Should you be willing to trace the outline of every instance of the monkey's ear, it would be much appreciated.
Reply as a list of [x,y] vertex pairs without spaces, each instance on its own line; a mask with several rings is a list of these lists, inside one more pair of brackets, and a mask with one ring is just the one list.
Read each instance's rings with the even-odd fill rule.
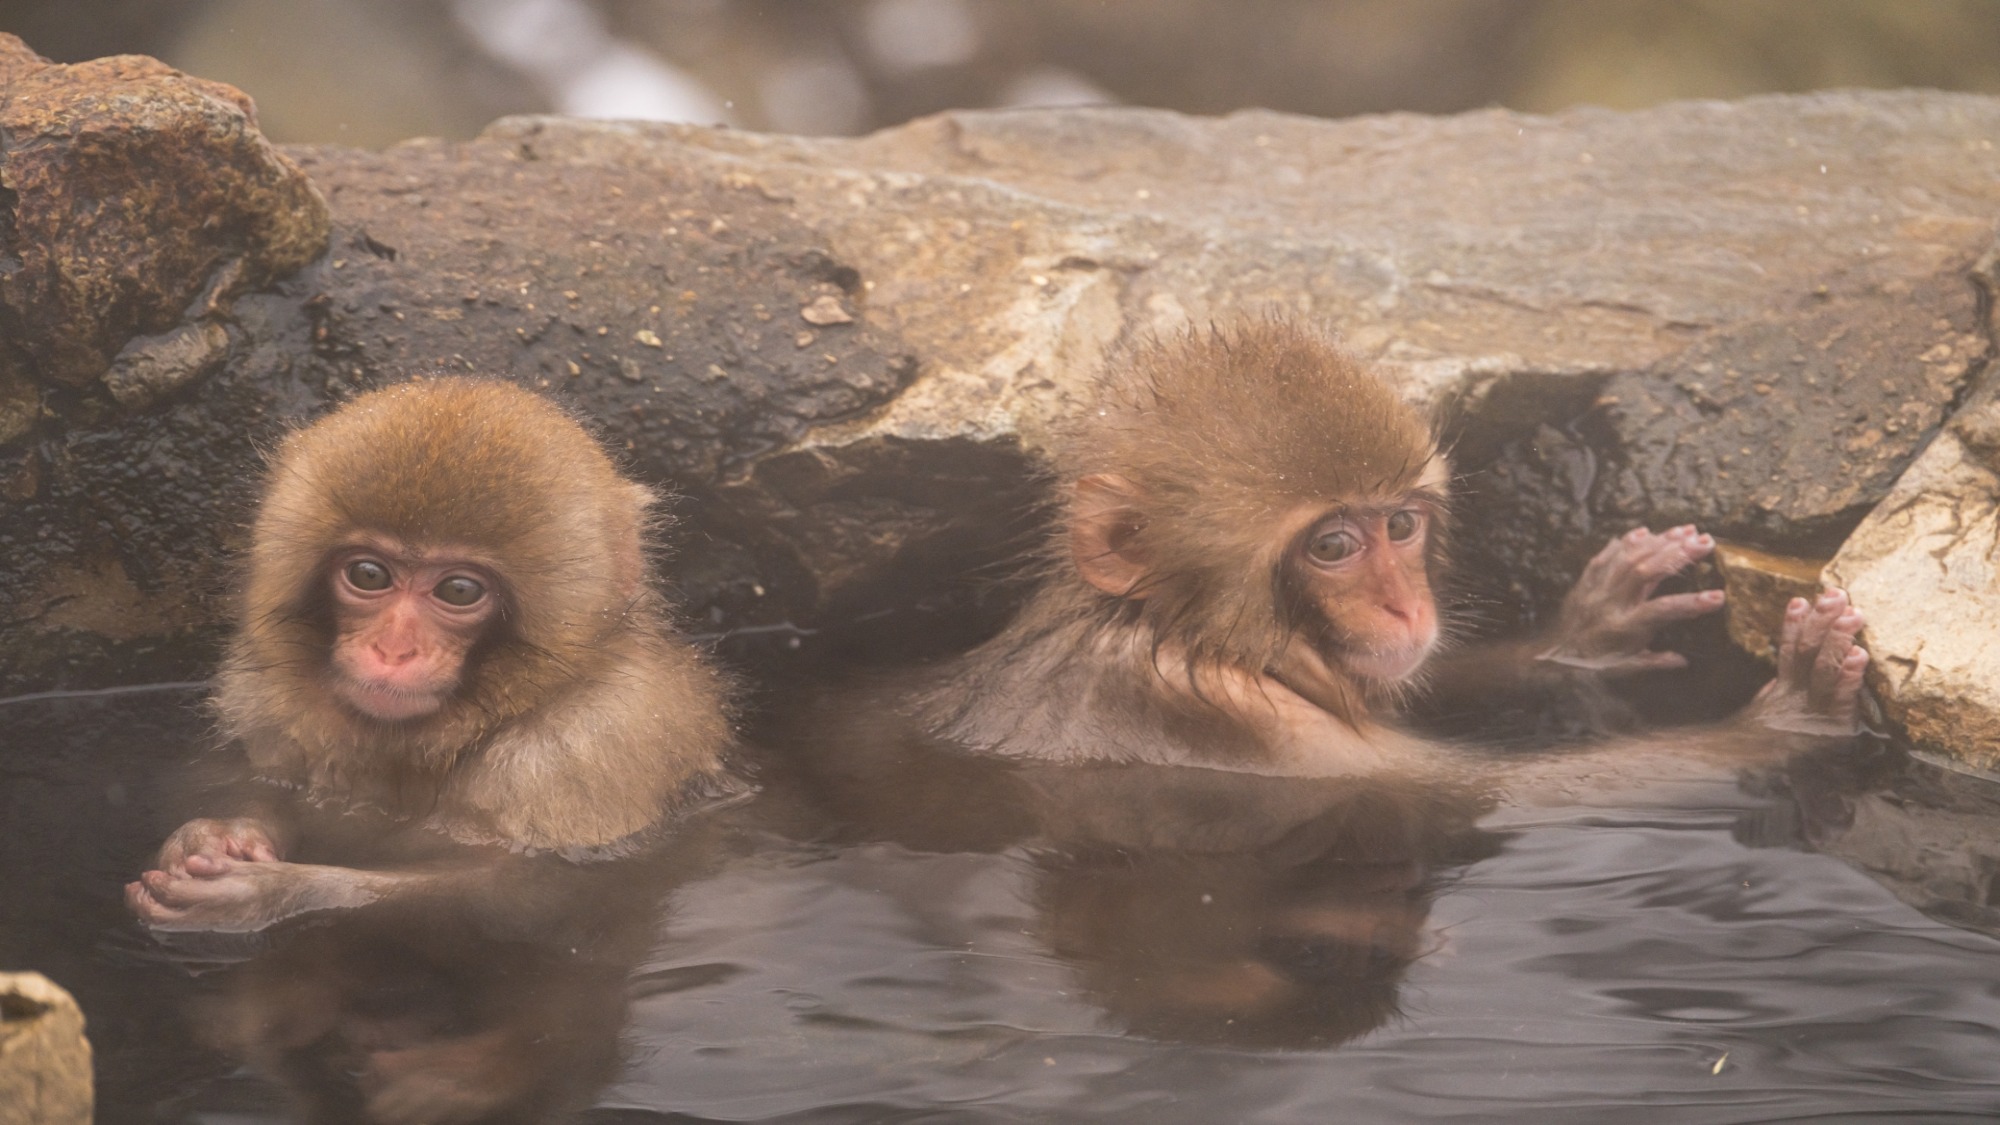
[[1127,478],[1113,474],[1091,474],[1076,481],[1069,511],[1069,544],[1073,563],[1084,580],[1097,589],[1118,597],[1140,596],[1134,592],[1149,570],[1134,541],[1145,521],[1139,505],[1143,493]]

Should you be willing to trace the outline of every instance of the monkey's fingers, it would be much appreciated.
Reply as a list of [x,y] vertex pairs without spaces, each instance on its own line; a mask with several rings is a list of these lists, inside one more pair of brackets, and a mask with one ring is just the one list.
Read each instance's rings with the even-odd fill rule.
[[1797,671],[1801,677],[1810,676],[1810,670],[1836,621],[1846,613],[1849,607],[1845,591],[1829,587],[1820,594],[1800,623],[1798,650],[1799,659]]
[[251,837],[231,837],[225,841],[221,853],[225,857],[238,860],[254,862],[276,862],[279,858],[270,842],[260,836]]
[[[184,875],[156,871],[148,872],[141,876],[141,881],[154,899],[168,906],[184,908],[202,905],[234,902],[244,898],[250,889],[241,878],[231,878],[236,860],[208,860],[200,874],[192,871]],[[189,857],[192,865],[205,857]]]
[[126,884],[123,889],[124,899],[128,908],[133,914],[149,924],[166,920],[173,912],[153,897],[142,882],[136,880]]
[[1803,597],[1794,597],[1788,602],[1776,651],[1777,674],[1773,682],[1777,690],[1789,690],[1799,680],[1800,642],[1806,616],[1810,610],[1810,604]]
[[129,907],[138,919],[150,928],[168,930],[181,928],[180,924],[185,920],[187,912],[166,906],[148,897],[143,897],[143,891],[138,899],[128,894],[127,901]]
[[152,901],[163,906],[184,906],[184,888],[194,884],[195,880],[165,871],[155,870],[141,874],[139,884]]
[[1641,671],[1670,670],[1685,668],[1688,664],[1687,658],[1681,653],[1670,651],[1648,651],[1637,655],[1624,662],[1619,670],[1635,672]]
[[182,845],[178,839],[171,838],[163,845],[155,863],[156,868],[164,870],[179,870],[183,868],[188,856],[193,854],[192,850]]
[[205,852],[198,852],[187,857],[182,866],[182,870],[188,875],[198,878],[214,878],[227,874],[238,861],[226,855],[216,855]]
[[1838,701],[1844,679],[1847,658],[1857,647],[1855,641],[1863,623],[1863,616],[1851,608],[1831,622],[1812,660],[1808,693],[1808,707],[1817,714],[1842,714]]
[[1700,532],[1692,525],[1682,525],[1659,536],[1656,548],[1644,557],[1635,561],[1635,570],[1642,583],[1642,596],[1650,598],[1659,585],[1668,578],[1680,573],[1713,552],[1715,544],[1712,537]]
[[1682,525],[1657,534],[1638,528],[1613,541],[1592,560],[1578,584],[1579,590],[1601,586],[1613,597],[1633,601],[1649,597],[1660,582],[1713,551],[1713,540],[1690,525]]
[[1794,690],[1808,690],[1810,683],[1811,669],[1834,621],[1848,610],[1844,591],[1826,589],[1815,599],[1799,608],[1802,599],[1797,599],[1789,606],[1780,644],[1780,676]]
[[1652,598],[1642,603],[1634,612],[1635,623],[1650,629],[1654,629],[1679,621],[1700,617],[1718,611],[1724,605],[1725,595],[1720,589]]
[[1869,653],[1857,645],[1850,650],[1842,663],[1839,678],[1833,692],[1833,714],[1842,718],[1851,726],[1858,728],[1861,722],[1861,695],[1866,669],[1870,660]]
[[1635,559],[1649,555],[1659,549],[1662,540],[1647,528],[1641,526],[1611,540],[1591,559],[1578,583],[1579,588],[1589,585],[1600,585],[1609,588],[1620,588],[1628,582]]
[[1642,525],[1610,540],[1588,561],[1577,583],[1579,589],[1608,579],[1619,567],[1622,559],[1633,550],[1638,548],[1651,538],[1651,532]]

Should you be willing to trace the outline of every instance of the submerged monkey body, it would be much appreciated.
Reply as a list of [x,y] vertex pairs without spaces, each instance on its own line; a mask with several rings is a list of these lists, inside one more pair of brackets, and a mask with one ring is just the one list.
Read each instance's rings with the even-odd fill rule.
[[980,753],[1032,761],[1194,765],[1273,775],[1327,777],[1379,773],[1415,774],[1434,764],[1423,745],[1377,720],[1358,697],[1339,714],[1308,699],[1275,678],[1227,665],[1192,666],[1182,653],[1156,647],[1146,630],[1128,621],[1080,622],[1068,616],[1058,597],[1032,603],[1009,630],[906,694],[904,707],[918,724],[949,743]]

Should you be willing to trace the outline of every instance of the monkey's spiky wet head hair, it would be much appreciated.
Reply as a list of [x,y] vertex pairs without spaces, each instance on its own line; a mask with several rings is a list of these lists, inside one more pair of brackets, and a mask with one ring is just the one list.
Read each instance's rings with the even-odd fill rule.
[[1057,461],[1066,483],[1103,473],[1130,483],[1132,518],[1120,552],[1142,562],[1148,574],[1122,611],[1140,616],[1162,640],[1179,643],[1193,655],[1241,662],[1263,659],[1294,630],[1277,564],[1295,523],[1338,504],[1399,497],[1442,482],[1442,466],[1429,422],[1385,381],[1319,331],[1285,319],[1260,318],[1195,330],[1141,345],[1111,370],[1098,400],[1071,433]]

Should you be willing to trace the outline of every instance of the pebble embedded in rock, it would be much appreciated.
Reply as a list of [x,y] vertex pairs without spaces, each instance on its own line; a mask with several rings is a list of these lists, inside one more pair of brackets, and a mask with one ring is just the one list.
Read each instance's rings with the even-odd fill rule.
[[822,295],[802,309],[800,315],[807,322],[817,326],[827,326],[852,323],[854,318],[833,295]]

